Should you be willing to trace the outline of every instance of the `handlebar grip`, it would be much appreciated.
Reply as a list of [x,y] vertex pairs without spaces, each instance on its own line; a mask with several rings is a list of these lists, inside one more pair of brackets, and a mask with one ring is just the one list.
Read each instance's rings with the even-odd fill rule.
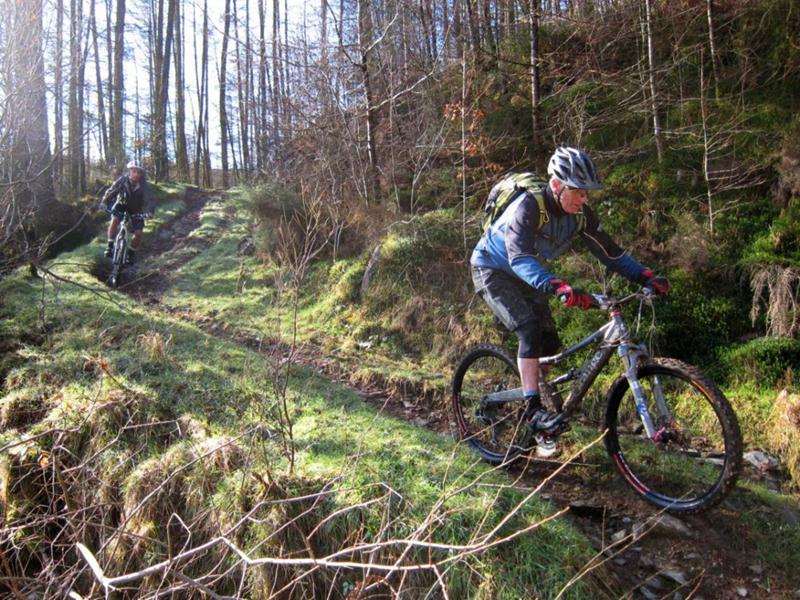
[[[589,308],[594,308],[602,306],[595,297],[591,295],[588,295],[589,299],[588,307],[584,307],[584,309]],[[562,305],[567,306],[569,299],[569,294],[564,293],[557,296],[558,299]]]

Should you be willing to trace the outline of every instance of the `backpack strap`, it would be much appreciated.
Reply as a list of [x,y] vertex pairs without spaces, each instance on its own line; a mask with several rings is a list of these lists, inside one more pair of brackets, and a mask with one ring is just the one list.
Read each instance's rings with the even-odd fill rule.
[[[541,187],[529,187],[527,188],[521,188],[522,191],[526,191],[536,200],[539,211],[539,221],[537,229],[537,232],[541,230],[550,220],[550,214],[547,209],[543,191]],[[585,216],[582,210],[576,214],[577,233],[580,233],[585,228]]]
[[550,215],[546,207],[543,189],[540,181],[534,179],[532,174],[528,173],[524,173],[516,177],[520,178],[515,183],[515,188],[514,198],[518,197],[520,193],[527,193],[534,198],[537,203],[539,216],[537,231],[541,230],[543,226],[550,221]]
[[539,221],[537,231],[541,230],[550,220],[550,216],[545,205],[544,195],[541,189],[535,191],[528,189],[527,191],[534,197],[537,203],[539,211]]

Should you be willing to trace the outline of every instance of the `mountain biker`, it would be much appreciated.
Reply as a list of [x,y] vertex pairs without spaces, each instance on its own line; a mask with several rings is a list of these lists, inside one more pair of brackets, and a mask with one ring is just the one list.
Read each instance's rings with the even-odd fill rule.
[[[107,210],[110,202],[115,200],[110,209],[111,219],[108,229],[108,242],[104,255],[110,258],[113,254],[114,242],[120,222],[127,211],[131,215],[143,214],[149,216],[153,213],[155,206],[155,199],[152,187],[145,177],[145,171],[143,166],[134,159],[127,163],[128,174],[120,176],[105,193],[100,204],[100,210]],[[135,253],[141,242],[144,225],[144,217],[136,216],[131,219],[133,234],[133,239],[129,248],[127,262],[133,263]]]
[[[568,307],[590,308],[591,297],[584,291],[571,285],[548,271],[547,262],[565,252],[573,239],[580,238],[601,263],[635,283],[648,286],[659,295],[667,295],[670,281],[643,266],[615,243],[602,229],[594,213],[587,204],[590,191],[603,188],[594,161],[579,148],[559,146],[551,157],[547,170],[550,181],[540,190],[547,215],[540,218],[540,204],[528,190],[521,190],[479,240],[471,256],[471,274],[476,291],[489,306],[496,317],[519,338],[517,362],[527,403],[526,422],[535,431],[535,424],[548,416],[539,396],[539,357],[558,353],[560,342],[547,301],[549,295],[556,295]],[[544,432],[535,432],[536,452],[539,457],[553,456],[559,451],[555,441]]]

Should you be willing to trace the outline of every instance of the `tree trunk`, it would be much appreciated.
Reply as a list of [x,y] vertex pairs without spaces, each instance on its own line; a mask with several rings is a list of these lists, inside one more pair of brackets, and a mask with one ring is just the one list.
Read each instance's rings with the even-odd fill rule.
[[433,64],[434,60],[434,49],[431,43],[432,38],[431,29],[431,25],[429,21],[429,16],[427,10],[427,0],[419,0],[419,17],[422,28],[422,35],[425,45],[427,62],[429,66]]
[[484,21],[482,29],[484,34],[484,38],[487,43],[489,51],[493,56],[497,56],[497,43],[491,17],[491,0],[483,0],[483,17]]
[[708,114],[705,90],[706,86],[702,59],[703,53],[701,49],[701,58],[699,74],[700,78],[700,100],[701,118],[703,138],[703,150],[702,169],[703,177],[706,188],[706,198],[708,214],[708,221],[709,233],[713,239],[714,233],[714,196],[710,174],[711,150],[711,145],[708,127]]
[[368,181],[370,185],[370,195],[375,197],[380,189],[379,183],[377,147],[375,136],[375,132],[377,124],[377,113],[375,107],[373,85],[370,64],[370,58],[372,38],[372,25],[370,11],[370,6],[368,0],[358,0],[358,12],[360,60],[359,67],[361,71],[366,114],[366,136],[369,165]]
[[5,75],[2,80],[6,87],[0,95],[4,98],[6,117],[4,136],[6,142],[0,150],[3,154],[0,161],[6,168],[4,175],[11,184],[0,187],[0,215],[0,263],[8,267],[26,260],[35,260],[47,249],[41,246],[50,233],[60,234],[78,221],[77,211],[56,201],[52,178],[52,156],[50,151],[47,108],[42,46],[42,0],[16,0],[0,11],[1,27],[5,34]]
[[113,75],[114,71],[113,64],[112,22],[113,4],[113,0],[105,0],[106,26],[105,44],[106,50],[107,75],[105,96],[108,110],[108,120],[107,124],[108,138],[108,144],[105,157],[107,165],[113,164],[114,160],[113,150],[111,140],[114,119],[113,110],[113,92],[114,86]]
[[648,61],[648,76],[649,82],[654,135],[658,162],[662,162],[664,153],[664,147],[661,120],[659,112],[659,97],[656,79],[655,54],[654,43],[652,31],[652,0],[644,0],[645,10],[645,25]]
[[175,50],[174,54],[175,70],[175,100],[176,104],[175,123],[175,153],[177,177],[179,181],[189,181],[189,171],[185,127],[185,105],[183,63],[184,49],[183,26],[183,13],[180,9],[180,3],[177,2],[175,20]]
[[78,170],[79,183],[78,188],[81,195],[85,193],[87,188],[86,173],[86,168],[88,160],[87,145],[85,135],[85,124],[86,120],[85,101],[86,81],[85,70],[87,59],[89,52],[89,35],[87,30],[84,41],[83,22],[83,9],[81,8],[81,36],[83,45],[80,51],[78,78],[78,120],[81,134],[80,138],[81,142],[80,159]]
[[63,134],[63,23],[64,9],[63,0],[58,0],[56,7],[56,44],[54,82],[54,107],[55,111],[54,134],[55,149],[56,155],[54,162],[54,171],[57,181],[61,184],[63,173],[63,151],[64,149]]
[[530,78],[532,105],[531,104],[532,132],[535,146],[539,144],[540,133],[539,116],[540,92],[539,69],[539,0],[529,0],[530,62]]
[[320,87],[320,112],[326,115],[330,114],[333,106],[332,99],[333,94],[334,78],[330,68],[330,62],[328,44],[328,13],[329,11],[328,0],[321,0],[320,5],[320,17],[321,15],[319,42],[320,48],[320,72],[323,76],[317,77]]
[[480,42],[480,33],[477,14],[477,8],[476,4],[478,0],[464,0],[467,9],[468,23],[470,31],[470,36],[473,56],[477,58],[479,54],[481,45]]
[[449,59],[448,52],[448,40],[450,36],[450,9],[448,0],[444,0],[442,7],[442,17],[441,21],[442,41],[443,42],[441,52],[445,60]]
[[[513,37],[516,33],[516,11],[515,0],[506,0],[504,10],[504,17],[506,33],[506,37]],[[538,16],[539,10],[539,0],[534,0],[536,5]]]
[[95,73],[97,89],[98,117],[100,132],[100,155],[105,161],[108,153],[108,146],[107,127],[105,111],[105,105],[103,93],[103,83],[101,78],[99,48],[97,37],[96,14],[95,5],[97,0],[91,0],[90,17],[90,23],[94,56],[95,68]]
[[[342,64],[347,56],[344,45],[344,30],[343,17],[345,8],[345,0],[339,0],[339,25],[337,28],[337,64]],[[335,90],[335,97],[337,104],[341,100],[344,90],[343,78],[337,74],[337,78]]]
[[284,74],[282,78],[282,82],[283,86],[282,91],[284,102],[284,122],[287,133],[286,138],[291,140],[293,123],[292,122],[291,89],[289,52],[290,50],[288,38],[288,23],[289,19],[288,4],[288,0],[284,0],[284,18],[283,22],[284,30],[284,42],[282,52]]
[[[142,121],[140,107],[140,96],[141,98],[138,76],[139,73],[136,69],[134,77],[135,94],[134,95],[135,100],[133,121],[134,123],[134,140],[143,140],[143,134],[141,128]],[[132,157],[138,162],[141,163],[142,155],[142,146],[139,144],[134,144],[134,153]]]
[[18,0],[7,6],[10,27],[6,29],[10,74],[6,80],[9,86],[5,93],[8,109],[11,149],[11,181],[20,181],[22,194],[17,193],[15,199],[21,212],[30,208],[37,209],[37,223],[46,221],[47,216],[40,211],[55,201],[51,172],[51,156],[47,123],[47,110],[42,48],[42,0]]
[[256,140],[257,154],[257,166],[259,170],[264,169],[267,163],[268,133],[267,117],[268,113],[267,72],[267,68],[266,41],[265,36],[266,22],[264,0],[258,0],[259,28],[259,85],[258,120]]
[[271,96],[272,112],[272,138],[273,146],[278,147],[282,138],[281,134],[280,93],[281,88],[280,79],[282,70],[280,64],[280,4],[279,0],[273,0],[272,54],[272,92]]
[[236,0],[233,0],[234,14],[234,37],[236,52],[235,54],[236,60],[237,96],[239,108],[239,137],[240,161],[242,172],[246,174],[248,170],[249,161],[248,116],[247,108],[248,102],[248,76],[246,66],[242,63],[246,61],[246,55],[243,61],[242,52],[242,46],[239,33],[239,25],[238,12]]
[[438,60],[439,54],[437,29],[436,22],[436,6],[434,0],[427,0],[430,19],[430,30],[431,44],[433,52],[433,58],[434,62]]
[[713,0],[706,0],[709,45],[711,58],[712,70],[715,88],[715,94],[718,100],[720,96],[719,80],[718,56],[715,39],[714,15]]
[[224,26],[220,62],[219,89],[219,102],[221,145],[222,187],[226,189],[229,185],[228,162],[228,121],[226,105],[226,89],[227,85],[226,80],[227,76],[226,72],[227,52],[230,23],[230,0],[225,0]]
[[321,0],[320,9],[320,16],[321,20],[320,25],[320,63],[324,72],[327,72],[328,60],[328,50],[327,46],[328,40],[327,24],[328,12],[328,7],[327,0]]
[[[157,74],[160,70],[161,57],[160,56],[161,40],[157,38],[161,35],[163,16],[163,0],[149,0],[150,11],[148,25],[146,29],[146,47],[152,50],[146,53],[148,62],[147,74],[148,78],[148,93],[147,97],[149,104],[149,133],[151,152],[154,145],[153,138],[155,129],[154,124],[158,93],[156,89]],[[141,140],[141,136],[137,133],[134,139]],[[136,124],[141,123],[137,117]],[[137,102],[139,101],[137,88]],[[153,2],[158,2],[157,7]]]
[[117,0],[114,33],[113,107],[109,140],[111,148],[111,158],[117,172],[121,171],[125,163],[124,112],[124,81],[123,76],[124,40],[124,28],[126,7],[125,0]]
[[251,43],[250,18],[250,0],[245,0],[245,76],[246,80],[245,101],[245,130],[247,135],[244,141],[247,151],[248,161],[243,167],[247,177],[251,175],[254,163],[253,153],[250,147],[250,142],[255,136],[255,130],[256,122],[254,105],[255,101],[255,88],[253,68],[253,55]]
[[195,76],[199,83],[198,88],[198,106],[199,112],[197,121],[196,142],[195,173],[195,183],[200,186],[202,171],[202,185],[207,188],[212,186],[208,136],[209,124],[208,64],[208,40],[209,36],[208,19],[208,9],[207,0],[204,0],[203,13],[203,19],[202,44],[200,64],[198,69],[196,46],[196,36],[194,36],[195,42]]
[[70,9],[70,69],[68,119],[69,146],[68,157],[68,175],[69,195],[78,196],[82,194],[85,188],[81,175],[84,157],[82,92],[83,84],[82,78],[83,68],[82,35],[83,30],[82,21],[82,2],[78,0],[71,0]]
[[169,164],[168,160],[166,126],[172,39],[174,31],[175,14],[177,10],[177,0],[168,0],[166,30],[162,31],[163,17],[163,0],[159,0],[158,13],[155,36],[155,97],[153,120],[153,141],[152,152],[156,179],[164,179],[168,177]]
[[456,57],[460,61],[462,57],[462,51],[465,44],[464,39],[462,16],[463,12],[462,10],[463,2],[459,0],[455,0],[453,8],[452,25],[452,34],[455,50]]

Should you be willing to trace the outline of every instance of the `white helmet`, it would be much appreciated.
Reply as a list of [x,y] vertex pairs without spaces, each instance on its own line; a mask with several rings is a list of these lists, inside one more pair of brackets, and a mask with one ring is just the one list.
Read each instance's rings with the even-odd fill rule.
[[584,151],[571,147],[559,146],[551,157],[548,167],[548,175],[571,187],[589,190],[602,189],[603,185],[599,179],[595,163]]
[[126,168],[129,169],[136,169],[141,171],[144,172],[144,167],[139,163],[135,160],[131,160],[127,163]]

